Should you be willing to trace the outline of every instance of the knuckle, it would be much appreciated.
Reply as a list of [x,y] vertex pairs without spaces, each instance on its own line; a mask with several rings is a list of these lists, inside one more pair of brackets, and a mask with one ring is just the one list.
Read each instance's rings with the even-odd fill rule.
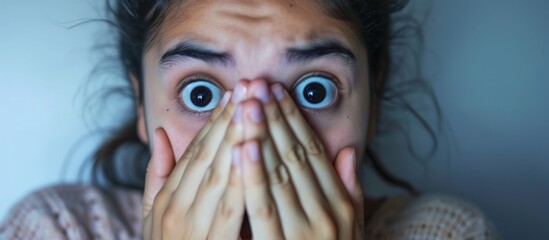
[[194,154],[195,150],[195,148],[194,143],[193,145],[189,145],[189,146],[180,158],[180,162],[185,162],[190,160]]
[[267,117],[268,120],[274,122],[280,122],[284,120],[283,115],[279,110],[278,108],[274,107],[270,108],[265,108],[265,113]]
[[270,220],[276,217],[276,207],[274,204],[268,203],[269,204],[264,204],[255,208],[251,214],[253,214],[253,217],[256,218],[266,220]]
[[225,219],[229,219],[234,216],[236,211],[234,207],[224,201],[222,202],[221,202],[219,206],[218,211],[220,217]]
[[198,143],[196,147],[196,149],[194,153],[193,160],[198,161],[206,161],[209,157],[210,153],[207,149],[203,147],[203,143]]
[[289,184],[290,182],[290,178],[286,168],[283,164],[278,164],[280,165],[276,166],[274,170],[270,173],[269,178],[271,185],[278,185],[285,186]]
[[182,157],[186,156],[188,158],[193,155],[196,150],[199,146],[197,139],[196,137],[194,140],[189,143]]
[[293,167],[304,168],[307,166],[305,152],[303,148],[300,144],[296,143],[285,153],[284,157],[284,161],[289,164],[293,166]]
[[292,103],[293,104],[283,104],[281,105],[282,111],[285,116],[293,116],[299,113],[298,109],[296,105]]
[[320,141],[317,137],[313,135],[313,136],[310,137],[305,144],[305,148],[308,154],[318,156],[323,154],[324,150],[323,144]]
[[219,171],[218,171],[214,168],[210,168],[206,171],[205,180],[206,186],[209,188],[213,188],[215,189],[219,187],[223,184],[223,178]]
[[179,228],[178,224],[180,216],[181,218],[181,213],[175,209],[178,209],[172,204],[170,204],[166,209],[166,210],[162,216],[162,224],[161,224],[163,233],[164,232],[170,232],[175,229]]

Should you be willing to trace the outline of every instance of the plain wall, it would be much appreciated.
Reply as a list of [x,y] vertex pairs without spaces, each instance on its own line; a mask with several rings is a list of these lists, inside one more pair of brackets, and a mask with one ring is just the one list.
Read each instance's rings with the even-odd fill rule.
[[[504,239],[549,239],[549,233],[545,229],[549,219],[549,145],[547,138],[549,131],[548,90],[549,44],[549,2],[540,0],[520,1],[420,1],[413,4],[411,12],[424,16],[425,51],[422,57],[423,76],[431,83],[436,93],[445,117],[446,135],[441,137],[443,143],[434,158],[429,160],[413,160],[400,153],[402,144],[388,136],[382,139],[387,154],[382,157],[391,171],[412,182],[422,191],[443,193],[457,196],[478,205],[494,223]],[[0,158],[2,169],[0,176],[0,217],[4,216],[15,203],[30,192],[41,187],[61,182],[74,182],[78,177],[78,169],[101,137],[87,137],[95,126],[84,120],[83,109],[86,94],[82,89],[98,59],[92,48],[101,36],[102,28],[101,24],[87,24],[71,29],[66,28],[82,20],[97,17],[97,2],[60,0],[41,1],[0,0],[0,101],[2,137],[0,141]],[[365,181],[367,190],[377,194],[399,192],[387,187],[368,172]],[[423,137],[417,137],[418,142],[425,141]]]
[[[10,207],[32,191],[42,187],[63,181],[72,182],[78,179],[78,170],[97,143],[99,137],[88,133],[95,128],[93,121],[84,121],[84,107],[86,91],[93,89],[94,84],[87,85],[91,71],[99,60],[98,56],[92,50],[101,36],[102,26],[98,24],[84,24],[71,29],[70,27],[89,19],[97,18],[97,1],[94,6],[92,1],[54,0],[49,1],[29,0],[0,0],[0,97],[0,126],[2,130],[0,141],[0,160],[1,164],[0,185],[0,215],[3,219]],[[100,116],[96,119],[105,119]]]
[[[392,172],[411,182],[422,191],[442,193],[457,196],[475,204],[492,220],[504,239],[549,239],[547,227],[549,223],[549,78],[547,74],[549,67],[549,1],[520,1],[469,1],[423,1],[414,3],[410,11],[424,22],[424,51],[418,55],[422,60],[423,78],[431,84],[438,98],[443,115],[443,134],[439,136],[439,150],[432,159],[414,159],[405,151],[394,151],[405,149],[406,145],[399,134],[381,137],[380,152],[385,153],[383,160]],[[401,118],[410,122],[411,140],[415,146],[429,146],[429,140],[410,116]],[[368,188],[378,194],[399,192],[380,182],[370,173],[365,181]]]

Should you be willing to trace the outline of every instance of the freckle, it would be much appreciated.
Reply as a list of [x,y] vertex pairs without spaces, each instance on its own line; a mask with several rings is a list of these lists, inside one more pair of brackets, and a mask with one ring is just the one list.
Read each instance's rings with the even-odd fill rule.
[[349,119],[349,115],[347,115],[346,118]]
[[171,110],[169,108],[165,110],[168,112]]

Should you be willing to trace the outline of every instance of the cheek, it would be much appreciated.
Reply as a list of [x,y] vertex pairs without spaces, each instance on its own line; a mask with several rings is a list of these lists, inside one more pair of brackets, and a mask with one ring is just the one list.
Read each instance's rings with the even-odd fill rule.
[[164,129],[168,137],[177,162],[185,151],[190,143],[198,133],[205,123],[207,119],[199,119],[182,112],[178,106],[179,102],[170,97],[171,91],[170,86],[159,83],[163,81],[153,81],[153,79],[160,79],[155,75],[150,75],[145,83],[145,116],[148,134],[149,136],[153,136],[154,130],[160,127]]
[[175,104],[179,104],[177,102],[169,100],[162,96],[151,95],[146,101],[145,110],[147,130],[148,130],[150,136],[152,136],[154,130],[160,127],[164,129],[168,137],[177,162],[185,151],[190,143],[198,133],[205,123],[206,119],[200,119],[194,118],[181,112]]
[[202,123],[192,122],[187,121],[167,119],[162,125],[166,132],[171,144],[177,162],[179,160],[191,142],[198,134],[203,125]]
[[366,123],[360,125],[356,124],[357,119],[353,119],[351,115],[346,116],[321,121],[317,120],[313,117],[307,117],[311,126],[315,131],[322,142],[331,161],[335,161],[336,156],[341,149],[347,147],[354,147],[358,153],[360,151],[364,148]]
[[332,162],[335,161],[338,152],[343,148],[347,146],[351,146],[355,145],[352,139],[352,135],[344,128],[338,127],[339,128],[324,129],[320,134],[320,138],[324,144],[326,150],[328,154],[329,158]]
[[320,117],[304,113],[308,122],[315,131],[324,145],[330,159],[334,161],[339,151],[346,147],[354,147],[359,159],[364,151],[366,146],[366,141],[368,121],[368,112],[369,108],[368,104],[368,100],[361,97],[357,97],[349,101],[348,101],[344,108],[330,116]]

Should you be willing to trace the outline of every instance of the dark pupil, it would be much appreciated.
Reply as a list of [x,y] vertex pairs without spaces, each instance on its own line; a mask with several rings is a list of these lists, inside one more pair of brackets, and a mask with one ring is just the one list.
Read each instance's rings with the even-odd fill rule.
[[303,94],[306,100],[311,103],[313,104],[317,104],[321,102],[325,99],[326,95],[326,91],[324,87],[321,84],[314,82],[309,84],[305,87]]
[[199,107],[204,107],[208,105],[211,101],[212,99],[212,93],[208,88],[203,86],[199,86],[192,90],[191,95],[191,100],[193,104]]

